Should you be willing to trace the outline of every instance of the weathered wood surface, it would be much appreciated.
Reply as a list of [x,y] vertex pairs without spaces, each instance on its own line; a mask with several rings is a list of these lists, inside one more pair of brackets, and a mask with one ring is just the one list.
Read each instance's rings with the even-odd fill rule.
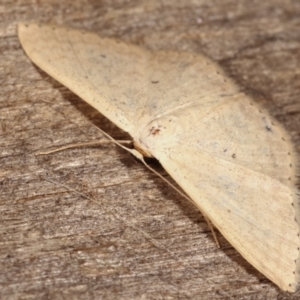
[[0,219],[0,299],[299,299],[300,293],[290,294],[282,292],[250,265],[220,236],[222,249],[217,249],[202,216],[194,207],[124,151],[111,144],[94,147],[78,148],[44,156],[35,156],[36,151],[74,143],[99,139],[103,137],[97,129],[97,125],[116,138],[129,138],[68,90],[31,64],[21,48],[16,35],[16,23],[22,20],[35,20],[57,23],[92,30],[104,36],[112,36],[153,49],[169,49],[203,52],[221,64],[229,75],[237,81],[241,88],[254,96],[256,100],[266,106],[274,116],[284,124],[293,137],[300,151],[300,1],[201,0],[101,1],[8,1],[0,2],[0,136]]

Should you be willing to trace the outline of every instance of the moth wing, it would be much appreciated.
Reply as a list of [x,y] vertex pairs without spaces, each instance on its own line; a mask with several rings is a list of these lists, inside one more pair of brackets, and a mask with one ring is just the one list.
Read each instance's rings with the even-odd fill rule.
[[[299,248],[298,228],[296,224],[294,210],[291,204],[293,199],[291,190],[276,180],[262,174],[258,174],[251,170],[240,166],[236,166],[207,154],[183,147],[178,149],[176,153],[171,153],[170,157],[162,156],[160,161],[166,170],[180,185],[191,198],[199,209],[206,215],[224,236],[251,264],[283,290],[295,291],[298,282],[296,278],[296,260],[299,254]],[[187,161],[187,157],[193,158]]]
[[[154,119],[186,105],[200,101],[204,112],[215,107],[222,98],[231,95],[236,92],[236,88],[222,74],[222,70],[214,63],[204,56],[187,53],[168,52],[162,51],[150,52],[133,45],[107,38],[102,38],[93,33],[56,26],[20,23],[18,27],[18,35],[23,48],[31,60],[43,70],[95,108],[122,129],[137,138],[144,126]],[[210,97],[214,95],[222,95],[220,97]]]
[[28,56],[35,64],[99,111],[124,131],[131,132],[135,125],[137,112],[144,113],[143,102],[146,98],[145,77],[145,67],[149,54],[141,48],[133,45],[129,45],[109,38],[101,38],[96,34],[83,31],[56,26],[20,23],[18,27],[18,35],[23,48]]
[[[299,228],[295,218],[297,214],[295,208],[299,198],[291,179],[295,174],[292,162],[294,157],[292,144],[288,140],[286,133],[265,114],[255,106],[251,105],[249,99],[242,95],[238,95],[222,105],[199,118],[197,106],[190,107],[166,117],[162,121],[156,120],[157,124],[165,124],[158,134],[148,136],[147,144],[153,145],[153,152],[166,170],[192,199],[200,210],[205,214],[236,249],[258,270],[284,290],[294,291],[297,287],[299,268],[295,265],[299,255]],[[171,122],[170,129],[167,124],[171,120],[175,120],[177,125]],[[200,103],[198,111],[202,111]]]

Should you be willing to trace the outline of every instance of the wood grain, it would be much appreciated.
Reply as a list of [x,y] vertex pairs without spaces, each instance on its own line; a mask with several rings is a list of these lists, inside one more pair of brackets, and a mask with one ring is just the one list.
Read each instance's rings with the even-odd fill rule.
[[0,4],[1,17],[0,28],[0,208],[0,299],[299,299],[300,293],[290,294],[282,292],[251,266],[220,236],[222,249],[217,249],[207,226],[198,210],[122,150],[112,144],[68,150],[45,156],[36,156],[35,152],[73,143],[103,139],[97,125],[117,139],[129,139],[126,135],[77,97],[32,64],[22,50],[16,35],[17,21],[35,21],[50,22],[91,30],[103,36],[116,37],[152,49],[169,49],[202,52],[219,62],[240,87],[268,109],[290,131],[300,154],[300,1],[264,1],[202,0],[100,1],[13,1],[9,0]]

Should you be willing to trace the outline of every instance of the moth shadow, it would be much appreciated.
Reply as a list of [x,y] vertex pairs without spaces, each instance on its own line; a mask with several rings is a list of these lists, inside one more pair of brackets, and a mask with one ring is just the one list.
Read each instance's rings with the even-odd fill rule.
[[[217,236],[220,242],[221,247],[220,247],[219,251],[222,251],[229,259],[231,261],[241,269],[246,270],[244,271],[253,277],[254,277],[261,283],[268,284],[272,285],[271,281],[267,278],[250,264],[222,235],[217,229]],[[277,287],[278,291],[280,291]]]

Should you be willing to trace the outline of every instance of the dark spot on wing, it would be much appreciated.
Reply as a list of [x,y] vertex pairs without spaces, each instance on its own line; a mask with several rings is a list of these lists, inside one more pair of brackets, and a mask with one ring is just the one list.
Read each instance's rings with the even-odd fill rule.
[[265,127],[267,131],[271,132],[272,131],[271,127],[267,126]]
[[155,128],[154,126],[150,129],[149,134],[150,134],[154,136],[156,136],[160,131],[160,129],[159,128]]

